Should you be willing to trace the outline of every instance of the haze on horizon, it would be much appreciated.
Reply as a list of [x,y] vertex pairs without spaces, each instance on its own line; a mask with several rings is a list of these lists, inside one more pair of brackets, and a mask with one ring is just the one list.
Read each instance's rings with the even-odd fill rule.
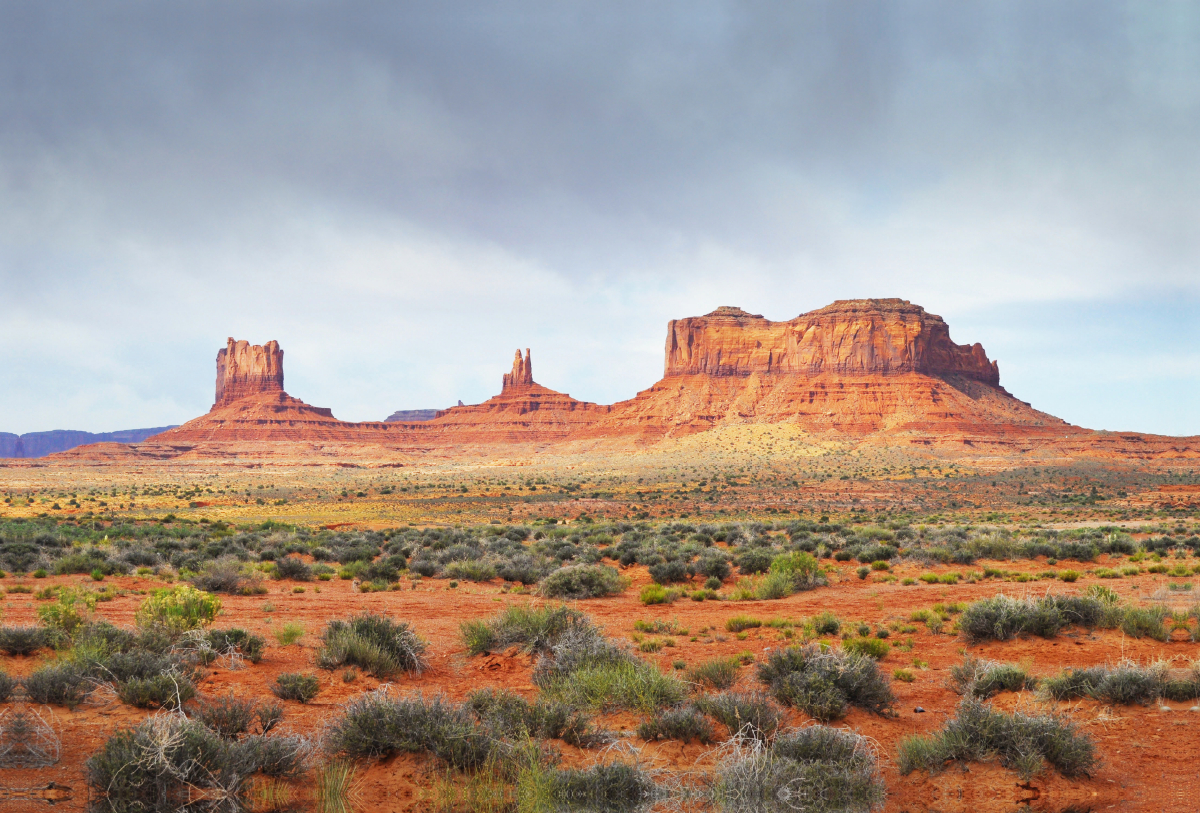
[[602,404],[628,398],[660,378],[666,321],[733,304],[779,321],[844,298],[902,296],[944,317],[957,343],[982,342],[1012,394],[1072,423],[1100,429],[1200,435],[1200,6],[1187,3],[1020,2],[776,3],[467,3],[435,8],[425,3],[0,2],[0,349],[4,362],[0,431],[111,430],[181,423],[212,405],[215,354],[229,336],[285,348],[287,391],[346,420],[379,420],[395,410],[479,402],[497,392],[515,348],[531,347],[538,383]]

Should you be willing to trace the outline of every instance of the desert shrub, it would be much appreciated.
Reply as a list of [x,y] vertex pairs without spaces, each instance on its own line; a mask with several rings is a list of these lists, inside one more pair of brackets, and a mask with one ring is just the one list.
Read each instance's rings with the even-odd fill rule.
[[211,629],[205,632],[205,638],[212,650],[219,654],[227,654],[233,652],[237,652],[253,663],[260,662],[265,651],[266,643],[262,637],[239,628],[229,628],[227,629]]
[[966,698],[958,706],[957,714],[938,732],[927,736],[917,735],[902,740],[899,745],[898,764],[903,776],[920,769],[933,773],[941,771],[947,761],[978,762],[998,758],[1001,764],[1016,771],[1026,781],[1042,771],[1046,762],[1067,777],[1089,775],[1097,761],[1094,744],[1089,737],[1080,733],[1067,718],[1049,714],[1037,715],[999,712],[973,698]]
[[731,735],[763,742],[769,741],[783,725],[785,718],[784,712],[765,695],[755,692],[747,693],[724,692],[717,694],[698,697],[694,702],[696,708],[726,726]]
[[145,677],[134,677],[118,682],[115,688],[118,696],[124,703],[140,708],[154,708],[177,709],[195,696],[196,691],[195,686],[189,677],[178,673],[165,672],[156,675]]
[[550,697],[574,705],[592,708],[613,709],[632,709],[647,711],[681,702],[687,694],[686,686],[678,678],[661,673],[654,665],[635,659],[615,662],[604,662],[582,665],[567,674],[545,682],[541,688]]
[[1018,691],[1035,688],[1037,684],[1036,678],[1030,676],[1025,668],[1016,664],[977,659],[967,655],[961,664],[956,664],[950,668],[950,684],[952,689],[960,695],[970,695],[981,700],[986,699],[1002,691]]
[[845,640],[842,645],[843,651],[854,654],[863,655],[870,657],[876,660],[881,660],[887,656],[890,651],[890,645],[879,638],[873,638],[859,637]]
[[156,590],[140,606],[136,615],[136,622],[139,628],[159,630],[169,635],[181,635],[190,630],[203,628],[211,624],[221,609],[220,599],[213,595],[188,585],[180,585],[175,587]]
[[808,553],[801,551],[795,551],[790,553],[780,555],[774,558],[770,566],[770,574],[783,574],[790,580],[793,591],[799,591],[810,590],[828,583],[821,571],[818,561]]
[[473,769],[482,766],[493,753],[494,741],[466,708],[438,696],[428,699],[418,694],[410,697],[393,697],[384,690],[378,690],[349,701],[343,716],[332,723],[325,733],[326,748],[333,754],[355,759],[371,759],[394,753],[431,753],[458,769]]
[[1150,703],[1166,694],[1168,683],[1168,673],[1165,665],[1161,663],[1143,667],[1130,662],[1123,662],[1112,668],[1096,667],[1063,670],[1059,675],[1044,679],[1042,689],[1047,696],[1056,700],[1066,700],[1087,697],[1115,704]]
[[240,735],[248,732],[256,717],[256,704],[253,700],[236,698],[232,694],[219,698],[211,699],[198,705],[192,712],[192,716],[225,740],[235,740]]
[[771,548],[747,548],[739,553],[736,559],[736,563],[741,574],[748,576],[768,572],[776,553]]
[[347,665],[357,666],[375,677],[384,677],[400,672],[422,672],[426,664],[424,653],[427,646],[405,622],[396,623],[383,616],[364,614],[345,621],[336,620],[329,623],[324,631],[322,645],[317,654],[317,663],[322,668],[331,669]]
[[652,565],[648,569],[650,577],[657,583],[663,585],[688,581],[690,574],[686,563],[680,560],[674,559]]
[[676,740],[689,744],[693,738],[702,744],[708,744],[716,738],[712,724],[695,706],[685,706],[662,711],[639,724],[636,735],[645,740]]
[[36,626],[5,626],[0,628],[0,650],[8,655],[28,655],[49,645],[49,640],[46,630]]
[[578,599],[602,597],[619,594],[626,588],[627,582],[614,568],[603,565],[575,565],[562,568],[545,577],[540,583],[539,590],[543,596],[554,598]]
[[885,788],[873,749],[866,738],[852,732],[815,725],[779,736],[769,747],[741,747],[730,752],[719,766],[713,794],[722,810],[765,811],[793,807],[812,813],[868,813],[883,806]]
[[470,693],[467,703],[497,738],[518,739],[525,736],[548,739],[560,739],[577,747],[587,747],[607,740],[606,734],[595,729],[589,715],[568,705],[540,699],[532,703],[513,693],[501,690],[483,689]]
[[828,650],[814,644],[801,647],[791,647],[774,651],[758,668],[758,679],[767,685],[779,701],[799,708],[815,718],[824,721],[842,716],[850,704],[878,714],[890,713],[894,699],[888,678],[881,671],[873,658],[851,652]]
[[716,658],[698,664],[687,671],[686,678],[688,682],[701,687],[722,690],[728,689],[736,682],[738,675],[738,660],[734,658]]
[[548,698],[577,706],[596,708],[622,708],[649,711],[662,706],[678,705],[687,695],[686,684],[673,676],[663,674],[653,665],[639,659],[627,649],[607,640],[592,626],[565,634],[538,662],[533,673],[533,681]]
[[497,567],[497,575],[507,581],[518,582],[524,585],[534,585],[555,569],[556,563],[544,557],[535,557],[527,553],[516,553],[501,561]]
[[1169,617],[1170,613],[1168,609],[1160,605],[1146,608],[1129,607],[1124,610],[1120,625],[1121,629],[1125,634],[1135,638],[1147,637],[1164,642],[1169,639],[1170,634],[1164,622]]
[[1115,618],[1115,595],[1110,591],[1089,590],[1089,596],[1046,596],[1039,599],[1016,599],[1002,595],[974,602],[965,609],[959,623],[965,637],[973,642],[991,639],[1007,640],[1023,633],[1047,638],[1052,637],[1064,626],[1071,624],[1087,627],[1110,626]]
[[298,557],[292,556],[286,556],[277,560],[275,564],[275,578],[282,580],[286,579],[300,581],[311,581],[313,577],[312,567]]
[[18,688],[19,682],[0,668],[0,703],[10,701]]
[[198,722],[175,715],[152,716],[136,728],[117,731],[86,764],[87,781],[97,805],[111,810],[144,813],[171,813],[189,807],[195,800],[198,793],[211,793],[214,799],[237,797],[245,777],[232,770],[231,747]]
[[285,673],[278,676],[271,688],[272,692],[281,699],[297,701],[301,703],[307,703],[316,697],[320,688],[318,678],[314,675],[294,673]]
[[250,595],[265,592],[266,588],[261,583],[261,575],[256,573],[250,574],[244,572],[242,563],[235,558],[224,557],[205,563],[201,567],[200,572],[188,581],[197,589],[211,593],[222,593],[234,595]]
[[760,619],[743,615],[738,615],[726,620],[725,626],[727,631],[736,633],[749,629],[761,627],[763,623]]
[[649,774],[635,765],[614,762],[598,764],[586,769],[564,769],[547,772],[541,779],[538,798],[541,803],[551,805],[537,809],[560,809],[560,805],[567,805],[566,809],[605,811],[632,811],[655,797],[655,785]]
[[35,671],[23,681],[25,692],[32,701],[41,704],[58,705],[74,708],[95,689],[96,683],[89,678],[85,669],[78,665],[68,662],[61,662],[45,666]]
[[497,577],[497,570],[494,564],[485,560],[463,560],[449,563],[444,569],[443,576],[446,578],[477,582],[487,582]]
[[825,610],[812,618],[812,624],[814,632],[819,635],[835,635],[839,632],[841,623],[837,616],[829,610]]
[[563,605],[538,607],[513,605],[487,621],[473,620],[461,623],[460,634],[471,655],[518,645],[526,652],[546,652],[568,631],[591,625],[583,613]]
[[312,749],[308,741],[300,737],[290,736],[250,736],[238,743],[233,749],[241,770],[250,773],[258,773],[268,777],[293,779],[302,775],[307,767],[307,761]]

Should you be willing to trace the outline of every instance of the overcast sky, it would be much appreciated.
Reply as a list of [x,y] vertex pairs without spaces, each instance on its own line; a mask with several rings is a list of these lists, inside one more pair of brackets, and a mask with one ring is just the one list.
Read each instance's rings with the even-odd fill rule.
[[49,2],[0,2],[0,431],[110,430],[184,422],[212,405],[215,355],[227,336],[284,346],[287,391],[346,420],[381,419],[395,410],[478,402],[497,392],[515,348],[531,347],[538,383],[599,403],[629,398],[661,377],[666,321],[733,304],[780,321],[846,297],[905,297],[944,317],[958,343],[982,342],[1011,393],[1071,422],[1094,428],[1200,435],[1200,4],[1181,2],[816,3],[616,2],[591,3]]

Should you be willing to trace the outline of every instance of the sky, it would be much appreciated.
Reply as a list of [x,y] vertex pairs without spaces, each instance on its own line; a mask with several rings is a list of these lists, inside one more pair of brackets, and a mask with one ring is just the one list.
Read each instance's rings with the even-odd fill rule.
[[287,391],[346,420],[380,420],[393,411],[480,402],[497,392],[516,348],[531,348],[536,381],[584,400],[608,403],[632,397],[661,378],[667,321],[732,304],[780,321],[848,297],[904,297],[945,318],[957,343],[982,342],[1012,394],[1070,422],[1091,428],[1200,435],[1200,5],[1184,2],[669,2],[189,2],[0,2],[0,431],[112,430],[180,423],[207,411],[213,400],[216,353],[228,337],[283,345]]

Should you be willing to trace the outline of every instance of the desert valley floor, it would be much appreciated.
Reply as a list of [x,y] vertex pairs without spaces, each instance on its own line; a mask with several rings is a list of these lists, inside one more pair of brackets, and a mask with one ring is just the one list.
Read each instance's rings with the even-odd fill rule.
[[[816,712],[827,725],[865,736],[857,746],[875,761],[854,776],[886,811],[1187,810],[1200,793],[1194,767],[1200,753],[1200,678],[1196,584],[1200,584],[1200,478],[1193,460],[1068,459],[1034,451],[1022,459],[809,437],[785,426],[745,425],[634,448],[510,449],[504,454],[396,454],[366,447],[244,449],[234,457],[131,462],[11,461],[0,467],[0,552],[5,568],[0,667],[18,685],[2,708],[0,795],[7,806],[135,810],[150,796],[105,799],[94,760],[118,732],[168,718],[207,719],[222,702],[283,708],[270,737],[296,744],[302,767],[220,781],[189,778],[170,804],[207,803],[226,793],[229,809],[396,810],[869,810],[873,799],[796,793],[800,778],[754,799],[731,784],[731,764],[754,759],[754,744],[711,698],[739,698],[779,716],[777,738],[819,723],[806,703],[759,672],[792,646],[866,652],[892,699],[867,709],[850,692],[840,710]],[[220,612],[202,626],[257,635],[261,652],[219,645],[184,665],[196,696],[179,705],[109,665],[107,675],[83,668],[107,655],[78,643],[99,621],[144,633],[153,591],[190,583],[219,593]],[[1001,751],[901,770],[904,738],[941,731],[964,702],[960,676],[966,659],[1010,665],[1029,679],[985,698],[991,710],[1056,720],[1095,749],[1086,769],[1060,771],[1052,758],[1026,769]],[[561,608],[580,612],[608,643],[667,682],[662,702],[608,688],[601,697],[536,676],[538,659],[554,660],[554,648],[519,636],[481,645],[478,632],[513,608]],[[413,697],[444,703],[465,734],[505,746],[480,765],[426,743],[353,751],[339,723],[363,696],[387,703]],[[962,629],[975,604],[1002,594],[1033,606],[1049,597],[1090,595],[1118,613],[1107,623],[1065,617],[1051,630],[1029,627],[998,637]],[[344,651],[331,659],[329,623],[367,613],[407,625],[425,645],[421,670],[379,668]],[[533,704],[565,703],[589,737],[527,729],[522,739],[481,710],[480,690],[501,690]],[[1141,693],[1047,692],[1064,669],[1132,665]],[[595,598],[544,589],[549,572],[609,568],[616,582]],[[773,559],[812,556],[820,567],[809,585],[770,592]],[[35,714],[62,742],[53,760],[14,739],[12,720]],[[19,630],[63,628],[62,606],[79,615],[75,646],[47,636],[22,655]],[[31,676],[74,664],[87,675],[85,687],[63,699]],[[309,702],[277,698],[280,675],[315,676]],[[672,710],[695,730],[644,727]],[[229,735],[234,744],[256,739],[249,722]],[[595,766],[633,766],[631,774],[596,773]],[[182,661],[178,642],[159,657]]]

